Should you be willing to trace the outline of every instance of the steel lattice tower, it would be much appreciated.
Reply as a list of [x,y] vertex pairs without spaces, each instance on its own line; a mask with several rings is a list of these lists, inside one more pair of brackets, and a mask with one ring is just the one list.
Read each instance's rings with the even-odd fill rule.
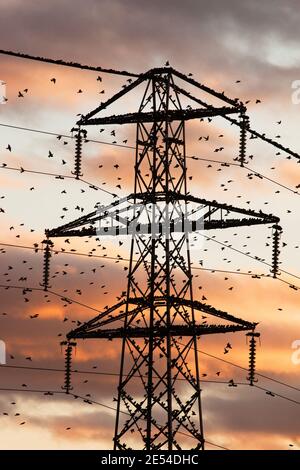
[[[149,450],[162,449],[204,448],[199,362],[197,352],[200,335],[247,331],[253,336],[256,324],[239,318],[194,299],[189,244],[189,234],[196,231],[262,224],[274,224],[274,234],[280,233],[277,217],[195,197],[188,192],[185,141],[185,122],[191,119],[238,114],[241,131],[239,160],[243,166],[246,158],[246,131],[249,125],[244,106],[237,100],[231,100],[171,68],[171,67],[153,69],[142,75],[78,122],[75,173],[80,165],[83,126],[133,123],[137,125],[134,192],[126,198],[114,202],[74,221],[46,232],[47,237],[80,236],[115,236],[127,234],[132,237],[126,289],[118,303],[102,312],[67,335],[68,362],[73,341],[80,338],[122,338],[114,445],[115,449],[142,448]],[[143,86],[143,96],[138,112],[129,114],[94,117],[137,86]],[[175,83],[175,79],[183,81],[223,101],[222,107],[214,107],[195,97]],[[190,105],[183,108],[180,95],[190,98],[202,106],[194,109]],[[276,255],[273,272],[275,277],[279,269]],[[65,390],[70,390],[70,375]],[[254,369],[249,378],[254,382]]]

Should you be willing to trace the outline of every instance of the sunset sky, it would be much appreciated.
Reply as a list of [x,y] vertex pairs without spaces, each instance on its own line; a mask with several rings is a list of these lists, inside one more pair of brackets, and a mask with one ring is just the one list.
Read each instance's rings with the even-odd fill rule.
[[[0,80],[6,83],[7,102],[0,106],[0,203],[1,211],[0,268],[0,337],[6,344],[8,366],[64,369],[60,342],[77,321],[87,321],[108,305],[112,305],[126,285],[126,262],[109,259],[119,256],[128,258],[129,242],[124,236],[122,245],[112,238],[98,242],[92,239],[54,240],[55,248],[95,254],[101,258],[58,253],[51,259],[51,294],[39,290],[23,293],[22,288],[41,288],[43,263],[41,251],[5,245],[31,246],[44,240],[44,229],[58,226],[93,210],[96,203],[110,204],[114,192],[121,198],[133,191],[135,125],[115,126],[115,138],[108,126],[101,134],[98,127],[89,130],[88,137],[105,143],[85,143],[83,155],[83,182],[70,178],[61,179],[33,172],[70,176],[74,166],[74,139],[11,128],[4,125],[23,127],[68,136],[80,113],[85,114],[118,91],[126,81],[126,77],[101,73],[102,82],[97,81],[98,73],[0,55]],[[0,0],[0,48],[29,54],[140,73],[169,62],[172,67],[233,98],[247,101],[251,127],[299,153],[300,105],[292,102],[293,82],[300,79],[299,1],[259,0],[210,0],[163,1],[127,0],[60,0],[42,1]],[[261,340],[257,355],[257,372],[276,380],[259,377],[258,388],[242,385],[232,389],[225,384],[202,383],[205,438],[210,442],[231,449],[290,449],[300,449],[299,365],[292,362],[292,343],[300,338],[300,251],[299,228],[300,166],[297,160],[256,139],[248,141],[249,169],[188,159],[189,189],[195,196],[278,215],[283,230],[280,259],[282,271],[280,280],[264,277],[257,279],[247,275],[195,270],[194,297],[238,317],[258,323]],[[89,393],[96,404],[90,405],[61,393],[46,396],[38,391],[61,391],[65,373],[0,366],[0,388],[24,391],[0,391],[0,449],[106,449],[112,447],[115,414],[113,410],[119,369],[120,341],[92,340],[78,343],[73,368],[102,374],[73,374],[74,393],[84,397]],[[187,155],[231,163],[238,155],[238,131],[219,117],[211,123],[194,120],[187,123]],[[200,243],[200,236],[191,248],[193,267],[237,271],[270,275],[270,266],[210,240]],[[263,225],[205,233],[219,241],[270,264],[272,258],[271,227]],[[244,367],[248,366],[248,349],[244,333],[217,337],[210,335],[200,340],[201,351]],[[221,371],[219,380],[245,382],[248,372],[199,352],[201,370],[208,380],[216,380],[216,371]],[[120,113],[137,111],[141,97],[140,89],[129,95],[111,111]],[[234,348],[224,358],[223,351],[228,340]],[[202,93],[189,87],[197,97]],[[209,141],[198,139],[209,134]],[[224,151],[215,152],[222,144]],[[66,303],[64,296],[74,300]],[[115,141],[122,146],[111,145]]]

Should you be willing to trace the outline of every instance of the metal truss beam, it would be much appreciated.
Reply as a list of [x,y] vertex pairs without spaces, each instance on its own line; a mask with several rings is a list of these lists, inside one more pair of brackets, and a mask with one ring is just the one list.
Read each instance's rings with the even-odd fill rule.
[[[191,336],[195,335],[199,336],[203,335],[221,333],[230,333],[240,331],[247,331],[252,330],[252,327],[237,325],[205,325],[190,327],[180,325],[169,328],[153,328],[150,335],[154,338],[158,337],[165,338],[169,333],[172,337],[181,336]],[[104,338],[108,339],[119,338],[142,338],[149,337],[151,329],[147,328],[132,327],[128,328],[120,327],[122,328],[117,328],[76,333],[70,333],[67,335],[68,339]]]
[[120,115],[115,115],[104,117],[85,120],[83,124],[86,126],[91,125],[104,125],[119,124],[142,123],[140,122],[149,123],[156,121],[185,121],[197,118],[204,118],[237,113],[237,109],[233,107],[221,107],[219,108],[213,108],[207,109],[203,108],[195,109],[173,110],[169,110],[166,112],[165,110],[153,112],[147,112],[131,113]]

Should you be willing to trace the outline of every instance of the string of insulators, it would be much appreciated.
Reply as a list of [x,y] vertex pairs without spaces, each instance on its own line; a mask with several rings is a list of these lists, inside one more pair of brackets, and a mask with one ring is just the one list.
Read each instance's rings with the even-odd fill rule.
[[239,153],[239,161],[241,166],[243,167],[246,162],[246,151],[247,135],[247,131],[249,128],[249,118],[246,114],[241,114],[240,117],[240,132]]
[[43,250],[44,255],[43,272],[43,281],[42,285],[44,289],[44,291],[47,291],[49,287],[52,287],[49,285],[50,269],[50,265],[51,251],[53,247],[53,243],[51,240],[47,239],[42,242],[42,244],[45,245],[45,246]]
[[75,175],[76,179],[78,179],[82,176],[81,169],[82,151],[83,139],[85,139],[87,134],[86,130],[83,130],[79,128],[75,129],[72,129],[72,131],[76,131],[77,132],[75,136],[76,140],[75,147],[75,159],[74,172],[71,173]]
[[273,226],[273,239],[272,260],[272,266],[271,273],[273,274],[273,278],[276,278],[279,274],[279,256],[280,252],[279,245],[282,232],[282,228],[278,225],[277,224]]
[[255,377],[256,356],[256,338],[260,337],[260,333],[258,333],[253,331],[246,334],[247,337],[250,337],[249,346],[249,374],[247,378],[247,379],[250,383],[251,387],[252,386],[258,381]]
[[75,342],[66,341],[62,341],[64,342],[61,342],[61,346],[65,346],[65,375],[64,386],[62,386],[62,389],[66,391],[67,395],[69,393],[73,388],[71,385],[71,376],[72,356],[72,351],[76,344]]

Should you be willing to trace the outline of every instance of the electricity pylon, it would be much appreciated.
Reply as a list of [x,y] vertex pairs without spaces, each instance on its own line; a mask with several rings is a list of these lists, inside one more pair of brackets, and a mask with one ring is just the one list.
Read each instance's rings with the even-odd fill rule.
[[[239,208],[193,196],[188,192],[185,141],[185,126],[187,120],[212,118],[218,115],[232,121],[231,115],[236,115],[238,120],[234,120],[240,127],[239,159],[241,166],[246,162],[246,135],[249,128],[249,122],[244,105],[204,86],[170,67],[152,69],[129,84],[114,96],[78,121],[75,172],[79,177],[84,126],[136,123],[136,145],[134,190],[128,197],[114,202],[74,221],[46,232],[47,237],[117,236],[127,234],[132,237],[126,289],[117,303],[67,334],[67,371],[65,387],[67,394],[71,387],[69,370],[72,345],[76,339],[101,338],[122,340],[114,441],[114,449],[204,449],[204,437],[201,402],[201,390],[198,352],[198,340],[202,335],[246,331],[251,335],[251,354],[249,377],[252,386],[254,380],[256,324],[217,309],[194,298],[189,243],[189,234],[200,231],[271,223],[274,227],[275,247],[273,254],[273,275],[278,274],[278,239],[280,232],[279,219],[272,215]],[[143,87],[143,97],[137,112],[120,115],[103,116],[102,111],[138,87]],[[180,85],[180,81],[222,101],[222,106],[215,107],[194,96]],[[195,109],[190,105],[183,107],[181,96],[201,105]]]

